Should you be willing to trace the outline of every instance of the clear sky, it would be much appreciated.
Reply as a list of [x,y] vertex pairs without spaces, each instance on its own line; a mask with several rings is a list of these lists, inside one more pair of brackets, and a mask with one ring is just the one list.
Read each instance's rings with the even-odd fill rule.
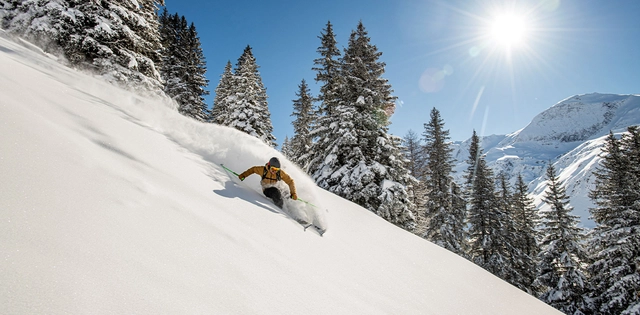
[[302,78],[309,83],[312,94],[316,97],[319,86],[314,82],[313,60],[318,57],[319,37],[329,20],[333,24],[339,48],[347,47],[350,32],[362,21],[374,45],[383,53],[380,60],[386,63],[385,75],[398,98],[398,105],[389,127],[391,133],[402,137],[411,129],[421,135],[432,108],[438,108],[453,140],[467,140],[475,129],[479,135],[508,134],[526,126],[534,116],[569,96],[589,93],[640,94],[640,0],[551,0],[507,1],[383,0],[264,1],[250,0],[165,0],[168,12],[183,15],[196,26],[206,58],[211,95],[206,99],[209,106],[213,104],[213,94],[228,59],[234,66],[246,46],[251,44],[267,92],[274,132],[280,146],[286,135],[292,137],[292,103]]

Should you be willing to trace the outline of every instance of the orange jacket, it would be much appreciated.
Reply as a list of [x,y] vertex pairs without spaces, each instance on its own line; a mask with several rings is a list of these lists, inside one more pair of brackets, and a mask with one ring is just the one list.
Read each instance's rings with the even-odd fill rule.
[[[277,175],[267,170],[266,175],[260,182],[263,189],[274,186],[278,182]],[[291,195],[297,197],[295,185],[294,181],[285,171],[281,169],[280,171],[280,179],[284,181],[289,187]],[[259,175],[262,177],[266,169],[266,166],[254,166],[239,175],[239,179],[243,179],[253,174]]]

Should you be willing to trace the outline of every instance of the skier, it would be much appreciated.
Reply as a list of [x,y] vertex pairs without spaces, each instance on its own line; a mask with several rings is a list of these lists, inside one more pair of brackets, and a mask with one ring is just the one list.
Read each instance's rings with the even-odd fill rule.
[[250,168],[238,176],[242,182],[247,177],[253,174],[257,174],[262,176],[261,184],[264,195],[273,200],[273,201],[279,208],[283,208],[283,200],[281,191],[276,186],[280,180],[284,181],[289,187],[291,199],[297,200],[296,188],[293,180],[285,171],[280,169],[280,162],[275,156],[268,161],[265,166],[255,166]]

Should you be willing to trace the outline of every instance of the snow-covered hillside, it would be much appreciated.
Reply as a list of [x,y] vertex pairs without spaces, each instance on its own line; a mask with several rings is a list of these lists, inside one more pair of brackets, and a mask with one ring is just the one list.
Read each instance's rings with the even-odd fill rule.
[[300,197],[315,203],[318,209],[305,208],[329,226],[324,237],[303,228],[264,199],[259,191],[258,177],[240,182],[218,165],[223,163],[236,172],[263,163],[277,152],[253,138],[231,129],[193,121],[178,114],[169,102],[160,98],[140,96],[64,67],[27,44],[16,44],[0,32],[0,289],[0,306],[4,314],[558,314],[555,310],[460,257],[387,223],[367,210],[315,187],[307,176],[283,159],[283,166],[297,182]]
[[[525,181],[529,182],[537,205],[542,207],[541,198],[545,189],[545,171],[549,162],[554,163],[561,180],[565,183],[575,214],[580,215],[583,227],[593,227],[594,223],[590,221],[588,209],[593,206],[588,196],[589,192],[593,187],[593,172],[598,165],[600,150],[609,132],[620,133],[625,131],[628,126],[640,124],[640,96],[635,95],[593,94],[573,96],[558,103],[537,116],[524,128],[511,134],[502,136],[496,135],[482,138],[482,144],[488,163],[496,173],[503,172],[512,177],[512,184],[517,174],[521,173]],[[458,161],[456,177],[460,180],[467,163],[469,139],[458,146],[454,154]]]

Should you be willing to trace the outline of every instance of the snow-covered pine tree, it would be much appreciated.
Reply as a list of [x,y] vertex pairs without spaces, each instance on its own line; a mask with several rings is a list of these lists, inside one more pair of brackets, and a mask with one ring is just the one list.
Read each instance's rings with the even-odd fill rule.
[[8,0],[0,2],[0,27],[11,33],[16,34],[34,43],[45,51],[52,54],[66,58],[71,64],[84,60],[84,56],[79,56],[73,53],[67,54],[69,44],[80,37],[85,19],[84,13],[75,8],[75,2],[70,2],[66,0],[33,0],[29,1]]
[[[629,277],[625,277],[625,280],[629,286],[630,297],[627,308],[622,314],[640,313],[640,233],[637,232],[640,231],[640,126],[632,126],[628,128],[629,136],[622,138],[622,143],[631,166],[631,175],[634,180],[634,187],[626,191],[630,194],[629,199],[634,200],[633,208],[625,214],[627,219],[627,223],[631,236],[630,241],[633,245],[635,250],[629,257],[629,262],[634,261],[635,269],[635,273]],[[635,278],[631,281],[629,281],[631,277]],[[635,287],[631,286],[635,283]]]
[[164,89],[165,93],[177,102],[179,112],[184,115],[203,122],[208,117],[208,110],[203,96],[210,94],[204,88],[209,84],[205,77],[206,65],[197,32],[193,23],[188,27],[186,18],[177,14],[167,15],[166,7],[160,17],[160,33],[163,46],[162,54],[163,60],[161,72],[165,85]]
[[310,152],[313,143],[313,139],[311,135],[311,131],[316,121],[316,114],[313,103],[313,98],[305,80],[303,79],[298,87],[300,89],[296,93],[297,99],[293,100],[293,111],[292,116],[296,117],[292,123],[294,130],[294,135],[290,141],[288,150],[290,155],[290,159],[307,172],[309,163],[312,156]]
[[322,84],[319,92],[318,99],[321,103],[319,110],[321,115],[326,115],[337,107],[341,97],[340,80],[340,61],[337,59],[342,55],[337,47],[337,43],[331,22],[328,21],[326,27],[318,38],[321,40],[321,45],[317,50],[321,57],[314,60],[314,66],[311,70],[317,71],[315,81]]
[[378,198],[380,205],[376,212],[380,216],[393,223],[409,231],[413,231],[416,225],[414,213],[415,207],[411,202],[406,189],[415,183],[406,167],[407,161],[403,154],[403,149],[401,145],[402,139],[399,137],[387,134],[386,129],[382,129],[378,138],[378,155],[374,156],[373,169],[378,173],[381,178],[380,190]]
[[338,127],[340,118],[336,109],[342,98],[342,77],[340,73],[340,64],[337,58],[341,56],[333,31],[332,25],[329,20],[326,27],[319,37],[321,44],[317,50],[321,57],[314,60],[314,66],[312,70],[316,71],[315,82],[322,84],[319,91],[318,99],[320,103],[316,114],[317,122],[311,131],[310,135],[314,141],[310,153],[310,158],[307,165],[304,166],[308,173],[314,175],[319,169],[335,162],[334,157],[328,153],[332,150],[331,145],[335,142],[332,138],[339,131]]
[[15,2],[15,0],[0,0],[0,28],[4,28],[3,23],[4,19],[9,13],[13,8],[13,6],[12,2]]
[[476,156],[470,155],[468,161],[473,161],[475,164],[473,172],[469,178],[470,184],[467,218],[469,238],[469,251],[468,256],[473,262],[496,275],[500,275],[502,271],[504,257],[501,256],[501,252],[497,250],[497,246],[502,239],[502,226],[498,225],[500,213],[496,196],[494,182],[494,176],[492,170],[488,167],[482,150],[478,145],[476,150],[470,151],[471,155],[475,152]]
[[589,193],[596,206],[589,211],[597,225],[592,234],[590,245],[593,262],[588,269],[592,277],[594,305],[593,313],[604,314],[640,314],[640,276],[638,268],[640,261],[640,201],[640,175],[638,161],[640,150],[640,136],[637,127],[631,127],[621,140],[618,140],[613,133],[609,134],[603,153],[602,161],[596,172],[595,188]]
[[176,101],[179,111],[184,115],[183,106],[186,102],[187,97],[186,70],[185,64],[187,56],[187,50],[184,45],[187,28],[187,22],[184,16],[181,17],[176,13],[170,16],[165,8],[159,18],[161,41],[163,46],[162,53],[163,60],[161,68],[161,73],[164,83],[164,93]]
[[229,98],[229,118],[221,124],[228,126],[233,127],[257,138],[261,140],[272,147],[276,147],[275,138],[272,133],[273,128],[268,107],[266,90],[262,82],[257,63],[250,46],[247,46],[238,61],[235,70]]
[[291,141],[288,137],[289,136],[285,136],[285,138],[282,144],[280,152],[284,155],[287,159],[292,160]]
[[426,161],[422,144],[417,133],[412,130],[409,130],[403,139],[402,146],[405,159],[407,160],[406,167],[413,179],[413,184],[407,187],[407,191],[410,200],[416,210],[414,214],[416,218],[416,227],[412,232],[420,237],[424,234],[427,224],[423,209],[426,202],[426,187],[425,183],[426,171]]
[[633,261],[636,267],[634,274],[624,278],[629,289],[629,294],[628,307],[624,310],[622,314],[640,314],[640,232],[640,202],[640,126],[632,126],[628,128],[629,136],[622,138],[622,143],[631,166],[631,175],[634,180],[634,187],[626,191],[630,194],[629,199],[634,200],[633,208],[625,214],[631,237],[630,242],[634,247],[635,252],[629,255],[629,262]]
[[201,121],[206,121],[208,114],[208,108],[204,96],[211,94],[206,89],[209,81],[206,78],[206,62],[199,37],[194,24],[192,22],[187,31],[186,41],[185,45],[188,49],[186,70],[187,69],[188,106],[184,106],[184,112],[189,116]]
[[[466,161],[467,167],[463,172],[464,183],[462,185],[461,190],[461,194],[458,194],[458,200],[461,204],[464,201],[465,205],[467,228],[467,240],[466,245],[467,245],[465,257],[473,262],[472,257],[478,254],[473,252],[472,247],[472,238],[471,231],[468,226],[471,219],[469,210],[472,208],[471,202],[474,198],[473,195],[477,161],[482,156],[482,151],[480,145],[480,140],[475,130],[473,131],[469,148],[469,155]],[[479,219],[482,223],[482,215],[476,219]]]
[[500,260],[501,268],[500,274],[495,274],[515,286],[521,288],[525,288],[531,285],[533,278],[530,283],[520,272],[521,267],[527,259],[524,254],[516,244],[518,232],[515,216],[514,201],[513,194],[505,173],[500,173],[497,179],[498,189],[496,198],[498,206],[499,213],[497,225],[501,227],[496,238],[497,240],[495,248],[499,256],[505,258]]
[[223,125],[229,121],[230,111],[235,95],[233,93],[234,76],[232,70],[232,65],[230,61],[228,61],[221,76],[221,78],[215,90],[215,95],[212,109],[208,121],[212,123]]
[[136,88],[142,87],[149,90],[156,91],[162,90],[161,76],[157,67],[161,61],[161,47],[157,11],[158,5],[164,5],[164,0],[140,0],[136,1],[118,0],[104,0],[98,3],[93,1],[79,1],[75,8],[84,15],[83,32],[80,36],[72,38],[70,45],[75,45],[74,49],[85,56],[87,62],[91,63],[91,67],[108,80]]
[[586,253],[582,245],[585,236],[583,230],[578,226],[579,217],[571,214],[572,208],[569,203],[569,198],[566,194],[566,189],[560,181],[553,164],[549,163],[546,174],[547,178],[547,188],[542,200],[551,208],[540,212],[543,225],[542,229],[543,239],[541,243],[541,250],[538,257],[539,267],[539,274],[534,284],[543,292],[540,299],[566,314],[586,314],[591,307],[591,302],[587,295],[589,291],[589,283],[585,273]]
[[337,107],[325,112],[331,123],[320,138],[314,152],[325,154],[323,158],[316,158],[319,164],[314,167],[313,177],[320,186],[360,205],[374,212],[395,224],[410,229],[414,227],[414,218],[407,204],[405,181],[409,179],[399,147],[399,142],[387,134],[388,117],[393,112],[395,97],[391,95],[392,90],[386,79],[382,78],[385,64],[378,61],[381,54],[374,45],[370,45],[370,39],[361,21],[356,30],[352,32],[341,62],[340,75],[344,81]]
[[528,293],[537,296],[533,284],[537,275],[537,265],[535,260],[539,252],[538,240],[540,239],[540,234],[537,228],[540,222],[539,216],[532,199],[529,195],[527,185],[525,184],[521,174],[518,174],[516,182],[515,191],[512,197],[512,204],[515,233],[512,243],[512,245],[518,249],[522,255],[520,260],[515,263],[514,267],[519,276],[517,281],[511,283]]
[[[314,146],[314,152],[323,153],[323,157],[312,175],[318,186],[363,206],[369,206],[362,194],[372,197],[376,192],[378,187],[374,183],[375,175],[367,166],[365,155],[358,145],[358,136],[355,124],[357,114],[354,106],[339,106],[328,115],[334,122],[327,126],[331,132],[325,134],[325,137],[319,139]],[[320,147],[325,147],[324,151],[318,151]]]
[[[426,171],[426,161],[423,144],[417,133],[410,129],[407,133],[402,140],[402,146],[404,149],[404,155],[408,161],[406,167],[410,172],[412,176],[419,180],[425,179]],[[420,204],[417,202],[413,202],[417,205]]]
[[436,244],[457,254],[464,254],[465,235],[464,230],[466,213],[459,208],[453,208],[452,184],[453,180],[452,176],[454,161],[449,134],[449,130],[444,129],[444,122],[437,108],[432,108],[430,115],[430,121],[424,125],[424,150],[427,162],[425,180],[427,199],[424,210],[427,223],[426,231],[423,237]]
[[467,192],[471,192],[473,187],[473,182],[476,170],[477,159],[481,156],[480,140],[475,130],[473,132],[469,149],[469,157],[466,161],[468,165],[464,173],[465,183],[465,189]]
[[175,16],[170,14],[169,13],[167,8],[164,6],[162,12],[158,15],[158,19],[159,27],[158,31],[160,39],[162,60],[164,64],[167,60],[166,56],[169,54],[165,51],[168,50],[172,44],[174,37],[175,28],[172,24]]
[[465,227],[462,233],[463,233],[462,252],[458,254],[462,257],[468,258],[469,246],[468,242],[469,238],[468,236],[468,232],[466,228],[467,216],[467,202],[464,196],[464,192],[461,186],[454,182],[452,182],[451,187],[452,208],[455,213],[465,213],[464,221]]

